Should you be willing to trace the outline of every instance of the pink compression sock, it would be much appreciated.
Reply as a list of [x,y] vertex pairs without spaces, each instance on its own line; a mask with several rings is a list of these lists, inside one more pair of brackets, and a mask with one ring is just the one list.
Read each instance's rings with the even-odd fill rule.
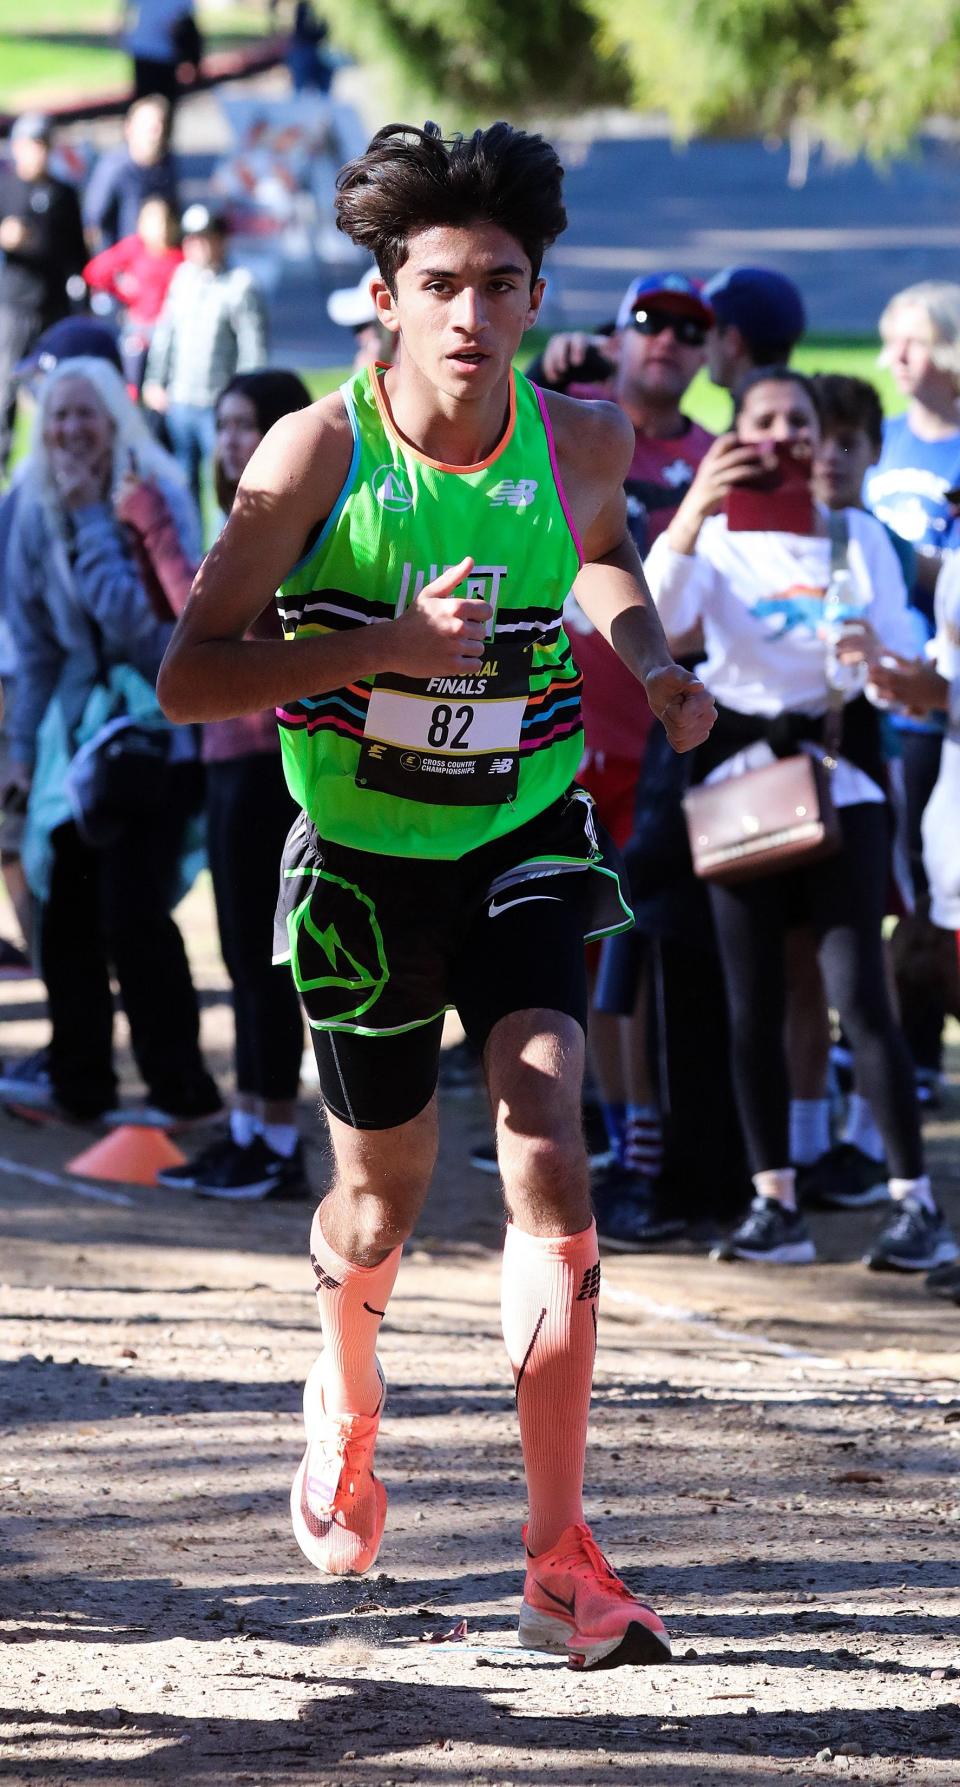
[[534,1556],[551,1547],[567,1527],[583,1520],[582,1493],[585,1446],[596,1342],[596,1317],[600,1269],[595,1225],[570,1237],[536,1238],[510,1224],[505,1235],[501,1307],[504,1340],[513,1369],[529,1504],[527,1547]]
[[376,1346],[381,1322],[397,1275],[403,1249],[396,1247],[375,1267],[361,1267],[343,1259],[330,1247],[322,1233],[319,1209],[314,1216],[311,1232],[311,1262],[317,1282],[317,1301],[325,1345],[321,1375],[326,1412],[371,1415],[377,1411],[381,1396],[381,1384],[376,1367]]

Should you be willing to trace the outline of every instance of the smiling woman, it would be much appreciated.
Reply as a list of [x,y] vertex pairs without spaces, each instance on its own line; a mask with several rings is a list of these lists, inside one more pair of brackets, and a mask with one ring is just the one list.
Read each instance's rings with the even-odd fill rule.
[[[126,474],[134,469],[165,492],[183,546],[196,552],[198,522],[175,464],[155,443],[115,367],[102,360],[77,357],[48,375],[40,390],[34,443],[18,484],[6,569],[18,594],[9,614],[19,665],[10,723],[11,780],[29,795],[23,858],[33,892],[41,903],[40,958],[50,1009],[49,1083],[33,1099],[85,1120],[108,1113],[115,1101],[111,970],[115,972],[155,1122],[206,1116],[219,1108],[219,1096],[199,1053],[197,1004],[181,936],[169,913],[179,892],[179,862],[188,821],[200,802],[199,764],[189,735],[174,742],[158,708],[154,683],[173,617],[155,605],[116,513],[115,496]],[[136,780],[133,800],[115,782],[100,796],[94,832],[90,805],[71,795],[77,746],[90,746],[107,721],[135,722],[144,751],[127,773]],[[147,746],[158,771],[146,787]]]

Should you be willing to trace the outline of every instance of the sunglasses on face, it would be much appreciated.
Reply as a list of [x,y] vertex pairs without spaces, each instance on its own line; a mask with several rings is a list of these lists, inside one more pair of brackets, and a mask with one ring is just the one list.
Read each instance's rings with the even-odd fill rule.
[[707,329],[703,323],[691,317],[655,308],[639,308],[631,318],[632,327],[645,336],[655,336],[669,329],[679,344],[694,347],[702,347],[706,341]]

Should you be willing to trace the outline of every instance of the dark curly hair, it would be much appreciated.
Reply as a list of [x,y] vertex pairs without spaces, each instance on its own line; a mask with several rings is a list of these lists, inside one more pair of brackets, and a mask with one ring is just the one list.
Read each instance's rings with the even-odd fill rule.
[[438,226],[466,226],[479,221],[493,223],[517,239],[531,263],[532,279],[538,277],[544,251],[567,226],[562,196],[563,171],[554,148],[541,137],[500,122],[470,135],[444,139],[437,125],[428,123],[424,128],[394,123],[378,131],[365,152],[339,170],[335,206],[338,228],[374,256],[382,276],[395,295],[396,272],[407,260],[409,239],[416,231]]

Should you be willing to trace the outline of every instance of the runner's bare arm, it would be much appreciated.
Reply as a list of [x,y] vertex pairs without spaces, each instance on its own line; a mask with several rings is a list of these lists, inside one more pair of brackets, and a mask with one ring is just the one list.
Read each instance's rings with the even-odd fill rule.
[[170,719],[182,723],[219,719],[262,710],[338,688],[351,681],[390,669],[410,676],[464,674],[483,656],[483,628],[492,611],[487,603],[450,599],[449,594],[473,566],[467,559],[429,584],[401,619],[290,642],[243,637],[309,545],[319,523],[332,511],[347,475],[352,453],[352,435],[341,398],[335,393],[309,409],[283,418],[264,439],[246,467],[227,525],[202,564],[161,666],[157,687],[161,706]]
[[634,430],[626,417],[611,404],[590,404],[552,397],[550,407],[566,495],[582,537],[584,563],[573,587],[579,605],[643,686],[652,710],[664,725],[673,748],[681,752],[694,748],[706,738],[716,718],[713,700],[698,679],[673,661],[658,615],[644,577],[641,560],[629,533],[623,484],[634,450]]

